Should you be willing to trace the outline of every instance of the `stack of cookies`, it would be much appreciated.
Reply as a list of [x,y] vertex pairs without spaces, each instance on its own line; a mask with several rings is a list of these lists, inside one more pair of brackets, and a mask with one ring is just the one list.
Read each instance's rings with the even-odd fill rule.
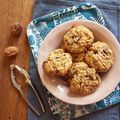
[[99,73],[103,73],[108,71],[111,67],[113,63],[113,53],[109,46],[106,43],[98,41],[95,42],[93,33],[86,27],[82,25],[72,27],[67,33],[66,32],[63,38],[63,43],[61,43],[61,47],[51,52],[44,62],[43,64],[44,68],[44,69],[47,74],[54,75],[66,78],[67,82],[69,83],[70,91],[75,94],[82,95],[87,95],[93,92],[97,89],[101,82],[101,77],[100,79]]

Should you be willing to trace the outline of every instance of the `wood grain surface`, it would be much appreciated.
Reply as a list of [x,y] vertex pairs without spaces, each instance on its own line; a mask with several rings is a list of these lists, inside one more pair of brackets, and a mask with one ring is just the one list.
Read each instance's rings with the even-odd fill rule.
[[[29,56],[30,50],[27,39],[26,34],[26,28],[32,17],[34,2],[34,0],[0,0],[0,120],[26,120],[27,118],[27,106],[26,104],[14,87],[12,86],[10,78],[10,69],[9,67],[11,63],[17,64],[27,70],[29,69]],[[20,38],[16,38],[10,35],[10,27],[14,22],[18,22],[21,23],[24,28],[23,29],[22,34],[18,37]],[[5,56],[4,51],[5,48],[12,45],[18,47],[20,51],[19,52],[17,56],[15,57],[10,58]],[[18,74],[17,73],[17,78],[18,82],[23,83],[23,77]],[[26,85],[24,86],[25,92],[26,94],[27,92],[27,87]]]

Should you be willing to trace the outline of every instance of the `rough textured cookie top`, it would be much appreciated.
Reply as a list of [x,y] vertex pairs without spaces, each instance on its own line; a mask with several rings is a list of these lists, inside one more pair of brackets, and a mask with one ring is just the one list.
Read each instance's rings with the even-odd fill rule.
[[71,79],[73,76],[75,74],[83,69],[89,68],[88,67],[88,65],[84,62],[76,62],[75,64],[74,62],[68,71],[66,78],[67,78],[68,83],[70,83]]
[[72,63],[72,58],[70,54],[68,53],[66,53],[62,50],[64,49],[57,49],[55,50],[49,54],[49,55],[43,65],[45,70],[48,74],[61,76],[65,76],[65,75],[70,67],[71,67]]
[[77,63],[73,63],[69,70],[67,75],[68,77],[72,76],[76,73],[80,71],[81,69],[85,69],[89,67],[88,66],[85,62],[75,62]]
[[113,63],[113,53],[109,46],[105,43],[103,42],[97,41],[99,42],[94,43],[87,53],[85,57],[85,60],[87,64],[91,67],[95,68],[97,71],[98,72],[105,72],[109,70]]
[[82,25],[80,25],[71,29],[64,35],[64,39],[63,43],[64,47],[68,52],[75,53],[85,52],[87,49],[88,48],[91,46],[94,40],[94,37],[91,31],[86,27]]
[[75,94],[81,95],[85,95],[89,94],[93,92],[97,89],[101,82],[101,80],[98,74],[96,74],[96,72],[94,68],[88,68],[84,69],[81,69],[79,72],[75,73],[70,82],[70,91]]

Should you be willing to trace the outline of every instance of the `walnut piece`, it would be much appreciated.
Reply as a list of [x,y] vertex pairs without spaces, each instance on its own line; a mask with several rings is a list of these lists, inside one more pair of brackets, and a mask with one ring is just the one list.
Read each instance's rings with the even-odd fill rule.
[[11,27],[11,34],[14,36],[19,36],[22,31],[22,25],[19,23],[14,23]]
[[7,47],[4,51],[7,57],[8,55],[8,57],[15,56],[19,51],[19,49],[18,48],[14,46],[9,46],[11,47]]

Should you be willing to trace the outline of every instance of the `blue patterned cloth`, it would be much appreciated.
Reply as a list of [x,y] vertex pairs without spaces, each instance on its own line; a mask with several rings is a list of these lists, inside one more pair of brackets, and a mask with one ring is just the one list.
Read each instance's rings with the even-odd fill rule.
[[[29,24],[28,29],[28,37],[32,52],[37,65],[37,63],[38,51],[40,47],[41,41],[43,41],[48,32],[54,28],[57,25],[66,21],[76,19],[87,19],[92,20],[98,22],[103,25],[105,25],[105,22],[101,13],[98,8],[94,5],[89,3],[82,3],[82,4],[71,7],[61,10],[54,12],[42,17],[35,19]],[[92,104],[84,106],[77,106],[64,103],[61,101],[55,98],[46,90],[46,93],[47,97],[52,113],[59,117],[59,120],[67,120],[87,114],[91,112],[105,108],[109,106],[120,102],[120,83],[113,92],[107,97],[103,100],[99,102]],[[107,24],[107,25],[109,29],[109,24]],[[70,2],[69,4],[71,4]]]

